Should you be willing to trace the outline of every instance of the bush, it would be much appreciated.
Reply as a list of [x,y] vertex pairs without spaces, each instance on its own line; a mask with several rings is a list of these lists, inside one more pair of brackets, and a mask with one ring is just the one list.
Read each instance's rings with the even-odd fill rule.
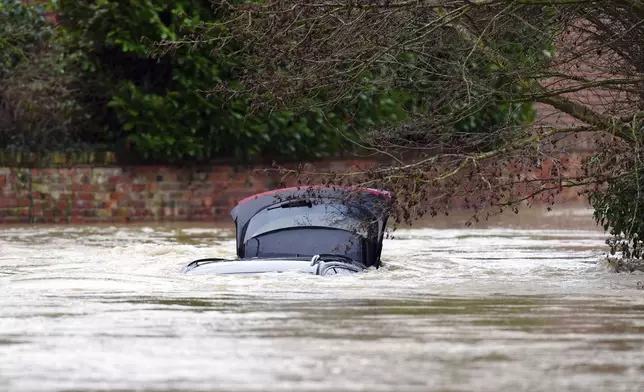
[[56,37],[56,28],[41,17],[40,8],[24,6],[20,1],[10,1],[2,0],[0,4],[0,92],[0,145],[13,150],[28,151],[63,150],[77,145],[80,137],[87,137],[89,133],[88,117],[76,96],[77,74],[68,62],[62,44]]
[[319,157],[337,152],[343,139],[335,128],[347,129],[345,118],[353,110],[366,115],[372,122],[396,112],[393,101],[383,99],[363,101],[381,107],[375,114],[372,107],[355,106],[327,111],[312,109],[302,113],[285,110],[277,112],[253,111],[243,97],[226,98],[208,92],[216,85],[223,82],[235,86],[237,64],[234,57],[212,55],[209,49],[200,45],[181,46],[170,53],[154,53],[154,41],[177,40],[187,36],[205,23],[215,23],[226,14],[212,10],[210,0],[183,0],[133,1],[113,0],[99,1],[82,0],[62,3],[58,9],[66,23],[69,36],[68,46],[85,72],[85,88],[88,100],[101,103],[91,115],[98,121],[107,125],[114,140],[126,139],[136,155],[146,159],[165,162],[209,160],[215,158],[249,158],[259,156],[302,158]]
[[[302,97],[304,110],[286,107],[275,110],[250,108],[250,97],[213,92],[213,86],[225,85],[237,90],[243,72],[249,70],[248,57],[240,51],[240,43],[231,40],[224,53],[212,54],[209,39],[220,39],[230,33],[217,22],[228,17],[224,9],[213,10],[210,0],[144,0],[85,0],[51,3],[64,21],[63,27],[53,26],[42,19],[37,8],[23,6],[20,1],[0,0],[0,81],[4,84],[0,96],[0,145],[26,151],[110,148],[119,151],[128,145],[131,158],[165,163],[206,161],[216,158],[248,159],[256,157],[302,159],[319,158],[353,146],[345,139],[364,129],[375,129],[404,120],[409,112],[422,109],[413,102],[433,100],[401,87],[382,92],[352,91],[330,106],[327,97]],[[455,134],[481,133],[487,141],[486,130],[500,122],[521,122],[526,116],[525,107],[498,102],[487,105],[467,114],[454,126]],[[198,34],[199,43],[185,42],[168,52],[160,52],[154,42],[178,42],[191,38]]]
[[605,166],[610,167],[610,175],[615,177],[605,182],[605,187],[590,193],[589,198],[590,203],[594,210],[594,217],[597,223],[602,226],[604,230],[609,232],[612,236],[607,242],[612,256],[617,254],[626,259],[644,259],[644,221],[642,217],[644,213],[644,165],[642,165],[642,155],[640,151],[620,157],[615,156],[607,157],[599,154],[596,160],[602,159]]

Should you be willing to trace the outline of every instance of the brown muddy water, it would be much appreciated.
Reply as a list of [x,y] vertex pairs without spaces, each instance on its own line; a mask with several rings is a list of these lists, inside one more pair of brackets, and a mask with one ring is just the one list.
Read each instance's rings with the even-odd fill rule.
[[644,292],[636,288],[643,276],[610,273],[603,262],[605,235],[594,226],[586,208],[568,208],[546,213],[520,214],[473,228],[464,228],[458,216],[430,222],[431,227],[400,230],[383,247],[384,268],[352,276],[318,277],[292,273],[245,276],[185,276],[180,269],[194,258],[235,255],[231,229],[189,224],[137,226],[37,226],[0,228],[0,391],[498,391],[644,391]]

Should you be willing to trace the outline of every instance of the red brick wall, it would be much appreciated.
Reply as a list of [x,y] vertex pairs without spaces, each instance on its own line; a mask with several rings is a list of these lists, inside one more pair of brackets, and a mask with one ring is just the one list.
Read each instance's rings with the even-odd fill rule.
[[[65,168],[34,168],[0,167],[0,223],[84,223],[162,221],[218,221],[229,222],[229,213],[239,200],[260,192],[284,186],[296,185],[293,179],[285,179],[274,172],[266,172],[264,167],[244,168],[227,165],[182,168],[169,166],[105,166]],[[373,167],[376,161],[327,160],[315,164],[316,171],[340,171],[349,169]],[[559,201],[579,200],[576,189],[571,189],[558,196]],[[577,162],[587,153],[577,151],[560,159]],[[534,173],[542,178],[549,177],[549,162],[544,162],[541,173]],[[453,205],[457,208],[460,204],[457,199]],[[513,169],[508,166],[508,176]],[[521,190],[517,188],[517,195],[521,195]]]
[[[37,169],[0,167],[0,223],[82,223],[105,222],[169,221],[175,220],[192,221],[207,221],[228,220],[230,209],[241,199],[259,192],[279,187],[281,180],[280,176],[258,169],[218,165],[219,166],[183,168],[167,166],[99,167],[53,168]],[[318,163],[317,168],[323,170],[342,170],[350,167],[372,165],[372,161],[357,161],[338,160]],[[285,185],[296,185],[288,178]]]

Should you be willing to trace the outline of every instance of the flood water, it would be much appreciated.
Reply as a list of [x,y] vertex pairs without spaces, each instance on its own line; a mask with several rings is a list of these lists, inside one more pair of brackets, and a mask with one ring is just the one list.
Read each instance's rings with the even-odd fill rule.
[[576,208],[509,219],[467,230],[454,217],[432,222],[430,227],[401,230],[383,246],[384,268],[352,276],[318,277],[292,273],[237,276],[185,276],[180,269],[195,258],[215,256],[234,257],[234,241],[231,229],[187,224],[136,226],[52,226],[0,227],[0,391],[491,391],[640,391],[644,389],[644,292],[636,288],[643,275],[612,274],[601,260],[605,254],[605,235],[594,226],[587,210]]

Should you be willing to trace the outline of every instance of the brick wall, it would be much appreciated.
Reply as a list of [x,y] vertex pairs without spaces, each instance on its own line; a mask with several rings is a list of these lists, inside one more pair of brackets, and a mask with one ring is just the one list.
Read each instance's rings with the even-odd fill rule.
[[[219,165],[181,168],[170,166],[102,166],[80,165],[72,168],[44,168],[0,167],[0,223],[89,223],[110,222],[119,223],[151,221],[220,221],[229,222],[229,213],[239,200],[257,193],[283,186],[297,185],[292,178],[284,179],[274,172],[265,172],[266,166],[242,167]],[[377,161],[366,160],[356,161],[335,159],[316,163],[314,169],[320,171],[338,171],[373,167]],[[559,201],[580,200],[576,189],[570,189],[558,196]],[[575,152],[559,159],[573,162],[572,169],[585,156],[585,152]],[[549,177],[550,162],[544,162],[540,173],[533,173],[542,178]],[[458,207],[460,203],[455,199],[453,206]],[[521,189],[517,189],[517,195],[521,195]],[[508,176],[513,174],[510,166]]]
[[[283,179],[277,175],[263,170],[265,166],[248,168],[225,165],[183,168],[168,166],[150,166],[49,168],[0,167],[0,223],[83,223],[106,222],[169,221],[207,221],[228,220],[230,209],[241,199],[259,192],[277,188]],[[315,168],[323,170],[342,170],[373,165],[373,161],[332,160],[320,162]],[[284,186],[296,185],[288,178]]]

